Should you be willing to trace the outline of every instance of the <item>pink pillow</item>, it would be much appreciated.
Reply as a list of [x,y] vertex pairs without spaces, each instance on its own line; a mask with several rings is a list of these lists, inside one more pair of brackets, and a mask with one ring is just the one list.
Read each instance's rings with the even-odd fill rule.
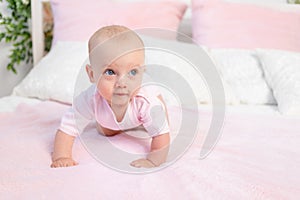
[[54,43],[57,41],[85,41],[99,28],[106,25],[118,24],[119,25],[124,25],[132,29],[152,27],[172,30],[176,31],[187,7],[185,3],[170,0],[154,1],[141,2],[121,3],[115,3],[108,0],[51,0],[51,4],[54,17]]
[[192,12],[193,38],[197,44],[204,45],[213,48],[263,48],[282,49],[296,51],[300,51],[300,6],[283,5],[281,8],[269,7],[261,5],[257,5],[241,3],[235,3],[225,2],[221,0],[192,0]]

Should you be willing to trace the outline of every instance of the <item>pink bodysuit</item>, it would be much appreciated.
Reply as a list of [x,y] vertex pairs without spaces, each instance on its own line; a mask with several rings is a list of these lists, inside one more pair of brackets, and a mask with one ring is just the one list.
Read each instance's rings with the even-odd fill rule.
[[121,122],[117,122],[115,115],[107,101],[102,97],[96,89],[95,85],[93,85],[84,91],[74,99],[73,106],[66,112],[61,121],[59,129],[69,135],[76,136],[82,132],[89,123],[95,120],[103,127],[113,130],[122,130],[131,129],[142,125],[151,137],[170,132],[165,108],[162,102],[152,90],[143,87],[130,101],[125,114]]

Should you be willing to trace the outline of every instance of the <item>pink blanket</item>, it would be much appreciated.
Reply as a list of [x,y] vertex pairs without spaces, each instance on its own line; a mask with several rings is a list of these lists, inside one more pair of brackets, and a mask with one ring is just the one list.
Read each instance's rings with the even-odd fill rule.
[[[51,160],[51,154],[56,127],[58,126],[61,116],[68,106],[53,102],[45,102],[32,106],[20,104],[14,113],[0,113],[0,156],[1,160],[0,171],[0,199],[141,199],[145,200],[150,199],[236,199],[300,199],[300,121],[296,119],[289,119],[278,116],[270,116],[243,114],[232,114],[227,116],[222,135],[215,148],[209,156],[203,160],[199,159],[202,137],[198,137],[186,153],[176,162],[168,167],[157,172],[144,175],[134,175],[119,172],[106,167],[95,160],[83,147],[79,140],[76,140],[73,151],[74,158],[81,164],[77,166],[68,168],[50,168]],[[199,132],[205,132],[209,126],[209,121],[204,118],[210,114],[202,111],[203,120]]]

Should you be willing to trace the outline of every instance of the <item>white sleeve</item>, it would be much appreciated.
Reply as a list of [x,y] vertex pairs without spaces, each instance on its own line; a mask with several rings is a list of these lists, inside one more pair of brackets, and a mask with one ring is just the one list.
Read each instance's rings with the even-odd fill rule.
[[90,88],[89,89],[81,93],[74,99],[72,107],[67,110],[67,111],[62,118],[61,123],[59,127],[59,131],[60,130],[67,134],[75,137],[82,133],[84,129],[93,119],[93,112],[94,114],[93,107],[93,98],[94,90]]

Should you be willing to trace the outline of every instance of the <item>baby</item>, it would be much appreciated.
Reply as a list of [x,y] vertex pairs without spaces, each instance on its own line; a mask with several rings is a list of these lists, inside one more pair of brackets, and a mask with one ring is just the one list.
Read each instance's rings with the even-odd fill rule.
[[164,102],[161,95],[159,93],[142,86],[143,76],[145,69],[144,63],[145,55],[143,42],[135,32],[123,26],[115,25],[102,27],[92,35],[89,41],[89,53],[90,65],[86,65],[86,71],[92,85],[75,98],[72,106],[63,117],[59,128],[56,133],[51,167],[67,167],[79,164],[72,157],[72,147],[76,136],[81,133],[86,126],[92,121],[96,121],[97,131],[105,136],[112,136],[142,125],[145,129],[151,138],[151,148],[146,158],[142,158],[131,162],[130,164],[135,167],[142,167],[146,168],[157,167],[166,161],[169,149],[170,140],[168,118]]

